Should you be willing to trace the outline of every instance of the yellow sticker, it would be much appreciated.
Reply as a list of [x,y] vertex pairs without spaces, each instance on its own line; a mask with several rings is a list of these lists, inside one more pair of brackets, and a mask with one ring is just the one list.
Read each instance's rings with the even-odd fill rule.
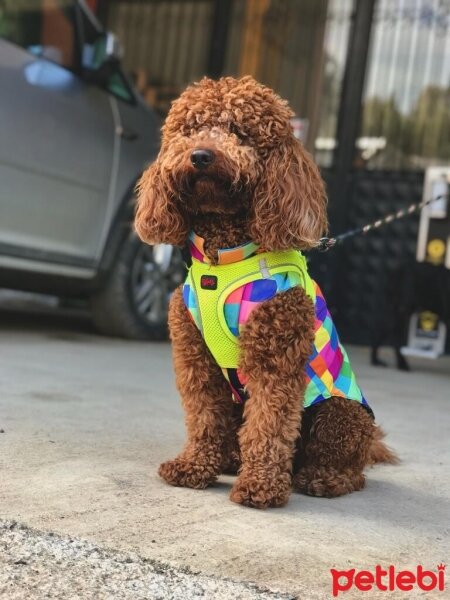
[[429,311],[425,311],[419,314],[419,326],[422,330],[427,331],[433,331],[436,327],[438,319],[438,315]]
[[444,241],[440,239],[434,239],[430,240],[427,246],[427,257],[428,261],[437,264],[442,263],[444,258],[446,247],[446,245]]

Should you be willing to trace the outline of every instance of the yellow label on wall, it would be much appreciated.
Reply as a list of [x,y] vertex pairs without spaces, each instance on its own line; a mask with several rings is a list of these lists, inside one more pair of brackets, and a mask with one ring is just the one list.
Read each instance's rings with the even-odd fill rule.
[[427,261],[435,265],[443,263],[446,249],[446,245],[444,241],[436,238],[437,239],[430,240],[427,245]]
[[435,330],[437,326],[438,320],[438,315],[429,311],[424,311],[419,314],[419,326],[422,330],[427,332]]

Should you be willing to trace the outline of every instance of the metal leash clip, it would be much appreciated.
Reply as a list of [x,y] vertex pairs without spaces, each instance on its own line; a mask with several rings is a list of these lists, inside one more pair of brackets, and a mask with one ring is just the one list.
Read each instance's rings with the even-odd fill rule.
[[316,249],[320,252],[326,252],[334,247],[337,242],[336,238],[321,237],[315,249]]

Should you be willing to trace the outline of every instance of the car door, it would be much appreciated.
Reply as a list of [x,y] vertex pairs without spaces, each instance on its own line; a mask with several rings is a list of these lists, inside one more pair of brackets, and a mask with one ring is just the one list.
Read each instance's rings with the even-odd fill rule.
[[114,100],[97,86],[86,84],[76,73],[78,54],[73,3],[63,0],[36,0],[24,3],[15,3],[10,0],[3,11],[0,32],[4,37],[17,43],[0,39],[0,254],[89,267],[98,253],[100,233],[108,208],[115,139]]

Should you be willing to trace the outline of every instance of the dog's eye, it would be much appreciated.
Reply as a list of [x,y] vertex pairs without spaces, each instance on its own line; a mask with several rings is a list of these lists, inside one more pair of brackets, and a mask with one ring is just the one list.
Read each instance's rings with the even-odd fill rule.
[[230,123],[229,128],[230,133],[234,134],[235,135],[241,140],[243,136],[241,131],[237,126],[235,123]]
[[238,139],[240,143],[247,144],[248,144],[248,139],[245,133],[234,123],[230,123],[229,128],[230,133],[235,135]]

